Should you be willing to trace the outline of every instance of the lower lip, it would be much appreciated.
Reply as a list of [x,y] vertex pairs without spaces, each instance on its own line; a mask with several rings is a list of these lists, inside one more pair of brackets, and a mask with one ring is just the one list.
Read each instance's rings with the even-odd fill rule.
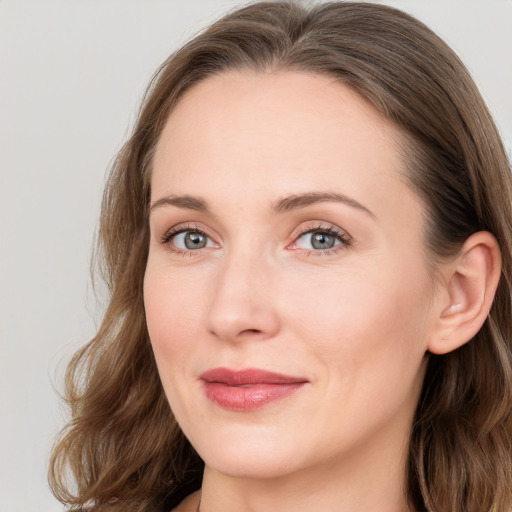
[[244,386],[230,386],[222,383],[214,382],[204,382],[204,386],[206,395],[212,402],[225,409],[235,411],[251,411],[261,408],[274,401],[288,396],[295,393],[304,386],[305,382],[292,383],[286,384],[269,384],[263,383]]

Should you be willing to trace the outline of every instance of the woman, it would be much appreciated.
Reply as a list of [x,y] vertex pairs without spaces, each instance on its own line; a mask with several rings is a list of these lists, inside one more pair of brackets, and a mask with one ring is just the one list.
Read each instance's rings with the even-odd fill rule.
[[[164,62],[149,88],[133,134],[116,161],[105,192],[100,232],[103,272],[112,296],[98,335],[70,363],[67,382],[72,420],[54,449],[49,477],[55,494],[73,510],[284,511],[412,511],[503,512],[512,509],[512,433],[511,173],[497,130],[470,76],[453,52],[422,23],[390,7],[361,3],[331,3],[306,9],[295,3],[256,3],[226,15]],[[75,487],[65,481],[70,471]]]

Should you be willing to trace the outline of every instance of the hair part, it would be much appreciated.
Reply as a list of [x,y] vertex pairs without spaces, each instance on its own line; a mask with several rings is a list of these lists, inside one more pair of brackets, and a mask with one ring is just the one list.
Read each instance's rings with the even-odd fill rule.
[[189,42],[162,64],[147,90],[134,131],[115,161],[104,194],[99,235],[100,270],[112,296],[98,334],[74,356],[67,370],[66,391],[72,418],[54,448],[50,468],[50,482],[55,495],[74,510],[147,511],[166,508],[200,486],[203,464],[173,419],[158,376],[145,321],[142,288],[148,249],[148,211],[152,157],[164,126],[176,103],[187,90],[208,77],[231,70],[274,71],[299,71],[332,77],[361,95],[404,133],[400,147],[407,171],[404,178],[426,207],[425,245],[433,263],[456,253],[471,234],[485,229],[495,236],[502,251],[502,275],[489,317],[473,340],[454,352],[442,356],[430,355],[424,384],[411,435],[407,473],[407,496],[417,512],[448,510],[455,512],[502,512],[512,507],[512,225],[512,190],[510,166],[495,124],[471,77],[454,52],[424,24],[399,10],[376,4],[349,2],[319,4],[308,9],[295,2],[260,2],[231,12]]

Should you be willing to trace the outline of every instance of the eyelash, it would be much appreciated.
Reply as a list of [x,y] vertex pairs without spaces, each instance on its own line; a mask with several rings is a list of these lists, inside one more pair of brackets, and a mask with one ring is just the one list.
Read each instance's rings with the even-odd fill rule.
[[[334,254],[349,247],[352,241],[349,235],[345,232],[333,225],[325,225],[320,224],[313,226],[309,226],[300,230],[293,235],[293,242],[286,247],[296,244],[299,239],[305,235],[311,233],[324,233],[336,237],[341,243],[330,249],[318,250],[310,250],[298,248],[292,249],[302,251],[308,256],[326,256]],[[182,226],[174,227],[165,232],[160,241],[162,245],[167,245],[172,252],[185,256],[197,256],[203,253],[205,248],[193,250],[184,250],[177,247],[170,243],[174,238],[180,234],[188,232],[194,232],[211,239],[207,233],[196,225],[180,225]]]

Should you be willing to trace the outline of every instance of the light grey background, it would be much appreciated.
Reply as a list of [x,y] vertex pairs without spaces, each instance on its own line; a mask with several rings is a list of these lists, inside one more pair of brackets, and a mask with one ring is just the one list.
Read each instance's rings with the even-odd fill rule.
[[[45,477],[47,460],[54,435],[65,419],[54,388],[60,388],[65,363],[75,349],[90,338],[100,318],[101,308],[95,305],[88,274],[91,248],[106,169],[129,132],[141,95],[153,71],[170,52],[223,12],[239,4],[236,0],[39,0],[0,0],[0,284],[1,310],[0,393],[0,512],[56,511],[62,509],[48,491]],[[387,2],[418,16],[444,37],[457,50],[474,75],[495,116],[510,151],[512,135],[512,0],[404,0]]]

